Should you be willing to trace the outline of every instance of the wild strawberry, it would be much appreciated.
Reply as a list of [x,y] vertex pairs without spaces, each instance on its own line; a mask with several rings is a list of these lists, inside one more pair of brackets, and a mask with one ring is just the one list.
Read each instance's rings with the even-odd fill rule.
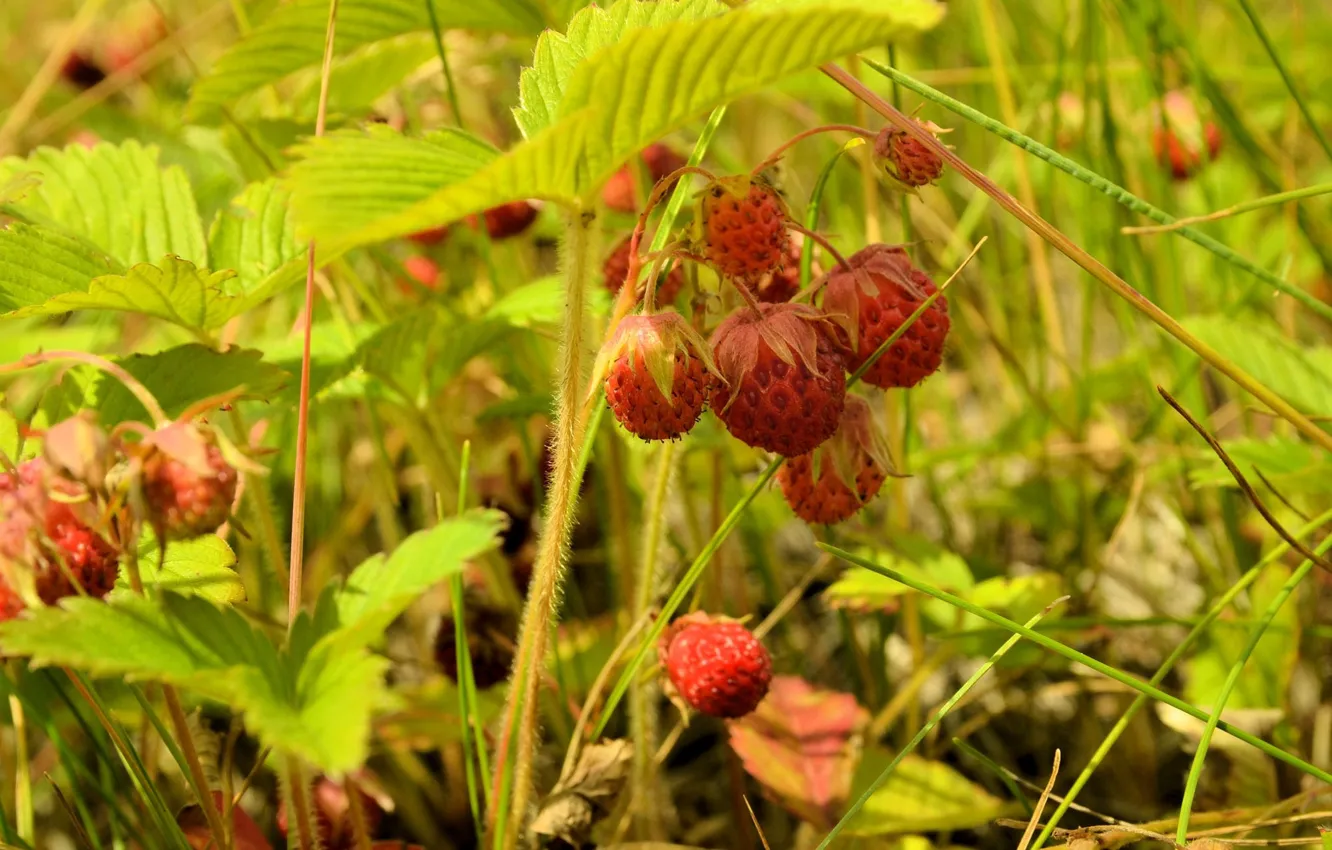
[[1166,93],[1160,103],[1153,106],[1152,120],[1153,126],[1152,142],[1154,155],[1161,166],[1168,168],[1175,180],[1186,180],[1198,171],[1203,163],[1204,151],[1208,160],[1214,160],[1219,154],[1222,138],[1219,128],[1212,122],[1203,122],[1192,100],[1184,92],[1173,91]]
[[[603,265],[604,286],[612,295],[619,294],[629,270],[631,237],[626,237],[607,257]],[[672,304],[686,281],[682,270],[678,262],[664,278],[659,276],[654,297],[656,304]],[[637,301],[643,301],[644,288],[640,283]]]
[[665,440],[677,438],[692,429],[706,406],[713,368],[705,342],[677,312],[667,311],[650,315],[631,315],[622,320],[599,355],[595,375],[605,375],[604,384],[607,402],[614,416],[625,429],[645,440]]
[[[414,255],[407,258],[403,261],[403,268],[413,280],[428,289],[437,289],[439,281],[440,270],[437,264],[428,257],[421,255]],[[399,287],[405,294],[411,294],[415,289],[409,281],[399,281]]]
[[785,204],[774,188],[766,183],[743,176],[720,178],[704,190],[696,211],[698,252],[723,276],[754,280],[765,274],[780,270],[788,255],[790,236],[787,226],[788,214]]
[[[487,689],[503,682],[508,678],[514,657],[514,644],[518,624],[513,612],[499,608],[468,592],[464,605],[464,627],[474,680],[478,688]],[[451,615],[441,619],[434,646],[436,662],[450,680],[456,683],[459,675],[455,621]]]
[[[523,200],[507,203],[485,210],[483,216],[488,235],[494,240],[502,240],[523,233],[536,221],[539,209],[529,201]],[[468,217],[473,222],[475,217]]]
[[836,524],[850,517],[877,495],[890,466],[886,445],[874,428],[869,405],[860,397],[848,396],[839,430],[831,439],[812,453],[788,459],[778,471],[777,480],[787,503],[797,515],[810,524]]
[[[315,830],[319,836],[319,846],[325,850],[354,850],[357,841],[351,810],[351,800],[344,785],[321,775],[314,782],[309,798],[315,821]],[[385,811],[379,801],[362,787],[358,787],[356,792],[359,796],[368,836],[372,836],[378,828]],[[285,798],[279,805],[276,817],[278,827],[284,836],[289,834],[290,827]],[[358,785],[366,780],[360,778]]]
[[[632,169],[627,165],[617,170],[603,187],[602,195],[603,201],[609,209],[626,213],[633,213],[638,209],[635,200],[634,173]],[[641,156],[654,185],[668,175],[687,164],[687,159],[663,143],[653,143],[642,151]]]
[[446,238],[449,229],[446,225],[416,232],[408,235],[408,239],[418,244],[425,245],[432,245],[440,243]]
[[185,539],[215,532],[229,517],[239,481],[239,473],[226,459],[217,434],[205,426],[187,422],[175,422],[152,433],[142,444],[141,485],[146,518],[163,541]]
[[[192,803],[178,813],[177,821],[188,845],[193,850],[205,850],[223,846],[223,842],[216,840],[211,831],[206,814],[198,803]],[[237,850],[272,850],[272,846],[268,841],[262,829],[239,804],[231,808],[232,824],[231,828],[232,846]],[[218,812],[224,811],[223,791],[212,791],[210,796]],[[279,805],[279,816],[285,823],[285,810]]]
[[86,90],[100,83],[106,78],[106,74],[98,64],[86,52],[75,50],[69,53],[62,64],[60,72],[62,78],[75,87],[82,90]]
[[845,382],[842,360],[834,344],[828,317],[806,304],[762,304],[760,313],[746,306],[725,319],[714,332],[712,340],[715,363],[725,384],[714,384],[711,401],[714,412],[732,435],[749,445],[790,457],[808,453],[835,433],[844,406]]
[[[849,369],[858,369],[937,288],[928,276],[913,266],[901,247],[876,244],[866,247],[848,259],[849,269],[840,267],[830,272],[823,290],[823,307],[830,315],[845,317],[850,339]],[[942,362],[944,343],[950,326],[946,298],[940,297],[874,364],[862,377],[868,384],[884,388],[911,388],[936,371]]]
[[[874,142],[875,158],[885,170],[889,178],[910,190],[932,183],[942,175],[944,165],[942,159],[926,145],[904,131],[887,125],[880,132]],[[920,125],[935,135],[942,129],[928,122],[917,120]]]
[[677,619],[664,633],[658,645],[659,661],[666,671],[676,696],[691,708],[709,716],[724,718],[742,717],[754,710],[766,694],[772,678],[771,659],[765,647],[740,622],[724,617],[712,617],[700,611]]
[[[753,293],[757,300],[769,303],[780,303],[788,301],[798,293],[800,288],[800,267],[804,236],[795,232],[790,240],[786,258],[782,267],[761,277],[753,288]],[[811,268],[811,278],[816,277],[821,273],[816,263]]]

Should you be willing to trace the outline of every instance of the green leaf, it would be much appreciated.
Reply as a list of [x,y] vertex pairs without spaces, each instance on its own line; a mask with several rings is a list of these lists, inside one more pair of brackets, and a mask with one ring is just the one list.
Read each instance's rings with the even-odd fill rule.
[[210,272],[178,257],[166,256],[156,264],[138,263],[124,273],[94,278],[84,291],[69,291],[9,313],[11,317],[52,315],[81,310],[104,310],[136,313],[162,319],[192,330],[199,331],[218,327],[237,313],[238,299],[223,294],[224,282],[235,276],[232,271]]
[[[404,176],[414,187],[384,185],[375,175],[386,168],[400,171],[411,154],[403,140],[381,150],[382,160],[373,163],[350,161],[318,182],[293,175],[291,182],[300,233],[343,248],[385,240],[454,220],[504,202],[533,197],[570,204],[592,195],[617,168],[645,145],[722,104],[793,74],[936,23],[943,7],[929,0],[903,0],[887,5],[833,0],[815,6],[797,5],[758,9],[740,8],[715,17],[630,30],[616,44],[594,53],[570,76],[560,102],[558,120],[472,174],[447,185]],[[408,196],[428,185],[434,194],[408,206]]]
[[[329,115],[357,115],[368,111],[379,98],[398,86],[415,71],[438,56],[432,33],[415,33],[373,43],[334,63],[329,76],[329,92],[327,108]],[[299,90],[288,101],[296,118],[312,122],[316,119],[321,83],[319,68],[315,67],[301,75],[302,83]]]
[[[148,388],[169,416],[174,417],[196,402],[244,387],[242,398],[268,399],[277,394],[290,378],[286,372],[262,359],[262,352],[237,348],[222,352],[193,342],[150,355],[135,355],[119,360],[119,364]],[[127,420],[147,421],[147,412],[133,395],[117,380],[107,375],[99,375],[95,392],[99,420],[105,427]]]
[[[293,0],[281,6],[218,59],[210,73],[194,85],[186,115],[193,119],[215,116],[221,106],[303,68],[319,64],[322,58],[329,12],[328,0]],[[430,30],[429,11],[422,0],[342,0],[339,5],[334,47],[337,56],[362,46],[408,33]],[[525,0],[432,0],[440,28],[535,35],[545,24],[536,6]]]
[[17,222],[12,222],[0,229],[0,310],[4,310],[7,318],[15,311],[43,304],[65,293],[85,292],[94,278],[123,271],[123,265],[80,239],[58,231]]
[[[454,184],[474,174],[496,159],[497,151],[486,142],[458,130],[437,131],[422,138],[408,138],[385,126],[375,125],[365,129],[340,131],[304,143],[295,148],[299,159],[290,170],[286,185],[290,188],[292,209],[305,232],[321,232],[332,241],[335,234],[359,231],[384,218],[396,215],[431,196],[439,186]],[[435,226],[453,219],[439,219],[418,229]]]
[[376,555],[363,563],[349,576],[345,589],[336,597],[341,626],[337,640],[352,645],[363,645],[382,635],[387,626],[423,592],[463,568],[466,562],[498,546],[498,536],[507,521],[500,511],[475,509],[455,518],[446,520],[427,530],[412,534],[388,556]]
[[[1271,437],[1265,440],[1242,438],[1224,441],[1222,445],[1241,471],[1256,487],[1259,483],[1253,473],[1255,469],[1284,494],[1326,492],[1330,461],[1326,453],[1304,442],[1290,438]],[[1189,480],[1193,487],[1218,487],[1237,488],[1238,484],[1222,462],[1207,449],[1208,454],[1204,465],[1189,470]]]
[[[921,537],[906,534],[893,540],[893,550],[867,549],[857,553],[864,557],[965,596],[975,585],[971,570],[961,557]],[[847,608],[858,611],[894,610],[901,595],[910,592],[909,588],[883,576],[860,567],[851,567],[823,593],[832,607]]]
[[[848,825],[845,835],[870,836],[901,833],[944,832],[978,827],[1009,814],[1016,807],[993,796],[946,764],[912,754],[904,757],[888,780],[875,792]],[[893,756],[874,747],[866,752],[856,772],[851,798],[856,799],[887,766]]]
[[290,195],[272,179],[248,185],[214,221],[209,236],[210,253],[217,268],[234,269],[237,277],[228,281],[223,291],[230,295],[243,296],[243,309],[252,306],[304,278],[307,263],[306,246],[297,241],[290,206]]
[[1317,414],[1332,414],[1332,376],[1292,342],[1270,328],[1256,323],[1253,319],[1241,320],[1218,315],[1188,317],[1182,322],[1189,331],[1279,395],[1303,410]]
[[559,276],[547,276],[519,287],[507,293],[486,312],[487,318],[504,322],[515,327],[528,327],[541,324],[557,324],[561,322],[565,307],[564,280]]
[[321,641],[298,664],[232,607],[221,608],[201,597],[164,593],[157,599],[128,596],[106,602],[85,598],[68,598],[58,607],[43,608],[0,625],[0,645],[5,653],[30,656],[36,666],[71,666],[100,676],[159,681],[179,686],[238,709],[244,714],[246,725],[274,750],[304,758],[326,772],[343,772],[363,763],[368,745],[370,712],[383,693],[382,674],[388,663],[361,650]]
[[[236,555],[227,543],[215,535],[207,535],[188,540],[169,542],[165,554],[165,561],[161,562],[162,553],[151,529],[145,529],[138,543],[139,569],[145,587],[183,594],[194,594],[222,604],[245,600],[245,589],[235,569]],[[112,595],[116,598],[133,593],[123,569]]]
[[84,238],[125,265],[152,262],[169,253],[203,266],[208,259],[202,224],[185,171],[178,166],[159,167],[159,149],[128,140],[120,145],[99,144],[90,150],[76,144],[61,150],[41,147],[24,159],[13,156],[0,161],[0,182],[28,172],[40,179],[42,184],[20,201],[2,209],[13,216]]
[[527,138],[554,123],[567,84],[582,62],[597,51],[614,45],[630,30],[661,25],[678,20],[695,20],[724,13],[727,7],[716,0],[659,0],[650,4],[633,0],[620,0],[604,10],[596,6],[587,7],[573,17],[564,33],[546,30],[537,41],[531,66],[523,69],[519,82],[520,104],[513,111],[516,122]]

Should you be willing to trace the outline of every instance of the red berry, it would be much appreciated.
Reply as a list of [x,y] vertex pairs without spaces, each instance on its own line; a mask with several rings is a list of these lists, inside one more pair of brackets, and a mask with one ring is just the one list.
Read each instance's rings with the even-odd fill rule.
[[667,629],[658,646],[659,659],[676,693],[690,707],[706,715],[722,718],[736,718],[751,713],[766,695],[772,678],[771,658],[765,647],[739,622],[725,618],[714,618],[700,612],[679,618]]
[[[404,260],[403,267],[413,280],[425,287],[432,290],[438,287],[440,272],[438,265],[428,257],[420,255],[413,255]],[[400,281],[400,289],[409,294],[415,290],[409,281]]]
[[538,208],[530,202],[524,200],[506,203],[486,210],[483,215],[487,232],[491,239],[500,240],[521,234],[535,222],[538,214]]
[[780,270],[787,259],[790,239],[785,204],[773,187],[745,176],[720,178],[703,192],[697,215],[701,233],[699,252],[723,276],[754,280],[765,274]]
[[674,439],[688,432],[698,420],[707,402],[711,377],[706,344],[678,313],[663,312],[651,315],[631,315],[622,320],[599,357],[597,374],[605,370],[605,392],[608,405],[616,419],[627,430],[645,440],[663,440]]
[[[866,247],[848,259],[849,269],[839,267],[830,273],[823,291],[823,307],[830,314],[845,317],[848,327],[855,330],[851,340],[848,368],[857,369],[875,352],[936,289],[935,283],[913,265],[901,247],[876,244]],[[874,364],[862,377],[868,384],[884,388],[911,388],[936,371],[941,365],[945,340],[950,326],[946,298],[940,297]]]
[[714,361],[725,384],[714,384],[711,401],[714,412],[732,435],[749,445],[792,457],[807,453],[831,437],[836,430],[844,406],[845,382],[842,360],[832,338],[828,317],[806,304],[762,304],[760,313],[746,306],[725,319],[713,334]]
[[422,245],[434,245],[444,240],[448,233],[448,226],[446,225],[416,232],[408,235],[407,239]]
[[[611,253],[606,259],[603,265],[604,287],[614,295],[619,293],[629,270],[631,237],[626,237]],[[669,304],[674,302],[685,281],[683,271],[678,262],[664,279],[659,277],[654,297],[657,304]],[[640,285],[639,302],[643,297],[642,287]]]
[[[932,183],[942,175],[944,164],[940,156],[919,140],[903,131],[888,125],[879,132],[874,144],[875,156],[893,180],[912,189]],[[917,120],[920,125],[933,133],[939,132],[939,127]]]
[[[518,624],[513,612],[498,608],[468,593],[464,606],[464,626],[475,685],[482,690],[505,682],[509,676],[514,660],[514,644]],[[459,677],[455,620],[452,616],[445,616],[441,620],[434,647],[436,662],[450,680],[457,683]]]
[[[803,234],[795,233],[790,240],[786,258],[782,267],[761,277],[753,288],[753,294],[760,301],[771,303],[779,303],[788,301],[798,293],[800,288],[800,266],[803,247]],[[811,278],[816,277],[820,274],[817,264],[812,264],[811,269]]]
[[[627,165],[617,170],[603,187],[602,195],[603,201],[609,209],[626,213],[632,213],[636,211],[634,176],[632,169]],[[685,165],[687,160],[665,144],[653,143],[642,151],[641,156],[654,185],[668,175]]]
[[226,460],[214,434],[201,426],[185,422],[177,422],[156,431],[145,442],[146,451],[142,463],[142,491],[148,519],[163,540],[187,539],[215,532],[229,517],[239,481],[239,474]]
[[810,524],[835,524],[847,519],[877,495],[885,479],[889,465],[886,447],[874,428],[868,404],[860,397],[848,396],[841,424],[833,438],[812,453],[789,459],[778,471],[777,480],[787,503],[797,515]]
[[[335,782],[325,776],[320,776],[314,783],[309,796],[316,824],[315,829],[319,836],[319,846],[325,850],[353,850],[357,846],[355,829],[350,809],[351,800],[343,784]],[[383,808],[375,797],[358,788],[367,835],[372,836],[378,828],[383,816]],[[285,798],[279,804],[276,819],[279,830],[285,835],[289,834],[290,827]]]
[[82,51],[74,50],[69,53],[62,64],[60,74],[68,82],[75,87],[84,90],[91,88],[100,83],[106,78],[106,74],[88,54]]
[[1215,159],[1223,142],[1219,128],[1212,122],[1203,122],[1192,100],[1181,91],[1171,91],[1166,93],[1161,102],[1153,106],[1152,115],[1153,132],[1152,137],[1153,152],[1159,164],[1170,171],[1172,177],[1177,180],[1186,180],[1202,168],[1204,153],[1208,160]]

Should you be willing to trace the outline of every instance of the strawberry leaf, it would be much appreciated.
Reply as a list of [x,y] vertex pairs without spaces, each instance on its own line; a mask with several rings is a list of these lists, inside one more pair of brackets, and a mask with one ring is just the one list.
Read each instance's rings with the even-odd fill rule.
[[[225,281],[222,289],[226,294],[243,297],[243,310],[304,279],[307,259],[307,246],[297,241],[290,206],[290,195],[272,179],[248,185],[213,222],[209,236],[209,249],[215,267],[236,270],[235,278]],[[321,253],[321,262],[331,259]]]
[[1321,355],[1311,356],[1268,326],[1257,324],[1254,319],[1236,319],[1221,315],[1190,316],[1182,322],[1189,331],[1263,384],[1303,410],[1317,414],[1332,414],[1332,376],[1326,370],[1326,358]]
[[[896,769],[851,821],[845,831],[846,835],[867,836],[906,833],[951,831],[978,827],[1012,813],[1017,807],[991,795],[947,765],[912,754],[903,758]],[[875,780],[892,759],[892,754],[875,747],[866,752],[855,774],[853,794],[858,795]]]
[[[236,571],[236,554],[226,542],[215,535],[207,535],[188,540],[168,542],[164,560],[151,528],[146,528],[138,541],[139,570],[146,588],[200,596],[218,603],[239,602],[245,600],[245,590]],[[132,593],[127,576],[123,570],[111,595],[118,598]]]
[[86,292],[93,278],[123,272],[124,266],[84,240],[50,228],[36,227],[19,222],[12,222],[0,229],[0,308],[10,317],[16,311],[29,309],[65,294]]
[[[149,355],[134,355],[117,361],[152,392],[168,415],[174,417],[196,402],[241,388],[246,389],[241,398],[267,399],[277,394],[290,378],[288,374],[272,364],[263,361],[261,352],[235,347],[223,353],[195,342]],[[137,399],[114,378],[99,373],[90,403],[96,406],[101,424],[108,426],[127,420],[147,421],[147,413]]]
[[801,819],[825,831],[834,825],[843,810],[851,790],[851,778],[860,753],[864,729],[870,717],[858,703],[853,695],[818,689],[798,677],[775,676],[767,696],[754,712],[730,724],[730,742],[747,772],[762,784],[767,793]]

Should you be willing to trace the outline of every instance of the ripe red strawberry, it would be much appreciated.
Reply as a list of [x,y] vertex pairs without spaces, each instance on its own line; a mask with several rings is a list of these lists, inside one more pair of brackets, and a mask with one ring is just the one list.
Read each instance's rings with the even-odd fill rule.
[[433,245],[443,241],[447,235],[450,228],[446,225],[416,232],[408,235],[408,239],[418,244],[425,245]]
[[678,438],[689,431],[698,420],[706,404],[715,369],[710,360],[706,343],[678,313],[667,311],[650,315],[631,315],[622,320],[599,355],[595,375],[605,375],[604,386],[608,405],[616,419],[627,430],[645,440],[665,440]]
[[[875,158],[880,162],[890,178],[910,190],[932,183],[942,175],[944,164],[942,160],[935,152],[907,133],[892,126],[882,128],[876,139],[874,145]],[[942,130],[935,125],[915,119],[921,126],[936,134]]]
[[[786,257],[782,267],[761,277],[753,288],[753,294],[760,301],[771,303],[779,303],[789,301],[800,291],[800,266],[804,237],[799,233],[794,233],[790,240]],[[821,274],[817,262],[811,266],[811,280]]]
[[777,480],[787,503],[797,515],[810,524],[836,524],[850,517],[877,495],[891,466],[886,445],[874,428],[869,406],[862,398],[848,395],[839,431],[827,442],[812,453],[789,459],[778,471]]
[[712,617],[700,611],[677,619],[664,633],[658,645],[659,659],[677,696],[692,709],[713,717],[736,718],[748,714],[756,708],[768,691],[772,676],[772,665],[768,651],[740,622],[724,617]]
[[[876,244],[866,247],[848,259],[849,269],[840,267],[829,273],[823,292],[823,307],[830,314],[845,317],[850,343],[849,369],[856,370],[875,352],[936,289],[935,283],[913,265],[901,247]],[[946,298],[940,297],[874,364],[862,377],[868,384],[884,388],[911,388],[936,371],[942,362],[944,343],[950,326]]]
[[715,331],[712,340],[715,363],[725,384],[714,384],[711,401],[714,412],[732,435],[749,445],[792,457],[807,453],[831,437],[836,430],[844,406],[845,386],[842,358],[833,341],[831,324],[825,315],[806,304],[762,304],[760,313],[746,306],[725,319]]
[[[626,237],[607,257],[603,265],[604,286],[612,295],[619,294],[629,270],[631,237]],[[654,301],[658,304],[672,304],[686,281],[683,271],[678,262],[664,278],[659,277]],[[638,296],[640,303],[643,297],[643,287],[640,286]]]
[[188,422],[175,422],[152,433],[143,443],[141,483],[146,518],[162,540],[186,539],[215,532],[229,517],[239,481],[239,473],[226,459],[216,434],[207,427]]
[[[522,200],[507,203],[485,210],[483,216],[487,232],[491,239],[500,240],[521,234],[535,222],[539,209],[529,201]],[[475,222],[475,217],[471,216],[468,222]]]
[[62,78],[75,87],[82,90],[87,90],[100,83],[106,78],[106,74],[93,58],[85,52],[80,50],[73,50],[66,57],[61,67],[60,73]]
[[1181,91],[1169,91],[1163,98],[1161,103],[1154,105],[1152,118],[1153,126],[1152,144],[1155,157],[1160,165],[1168,169],[1175,180],[1187,180],[1202,167],[1204,152],[1208,160],[1214,160],[1219,154],[1222,138],[1219,128],[1212,122],[1203,122],[1192,100]]
[[[619,212],[632,213],[636,211],[634,175],[632,170],[627,164],[614,173],[603,188],[602,197],[608,208]],[[654,185],[668,175],[687,164],[687,159],[663,143],[653,143],[642,151],[641,156]]]
[[[428,257],[421,255],[413,255],[403,260],[403,267],[413,280],[428,289],[434,290],[438,287],[440,272],[438,265]],[[399,288],[406,294],[410,294],[417,290],[409,281],[399,280]]]
[[[514,659],[514,643],[517,633],[518,621],[512,612],[494,606],[472,593],[468,593],[464,606],[464,626],[474,679],[478,688],[486,689],[507,681]],[[453,616],[444,616],[441,621],[434,645],[436,662],[450,680],[456,683],[459,676],[455,622]]]
[[790,235],[787,227],[788,213],[784,202],[773,187],[764,182],[743,175],[720,178],[703,191],[696,212],[697,247],[699,252],[722,276],[753,280],[781,268],[788,254]]

